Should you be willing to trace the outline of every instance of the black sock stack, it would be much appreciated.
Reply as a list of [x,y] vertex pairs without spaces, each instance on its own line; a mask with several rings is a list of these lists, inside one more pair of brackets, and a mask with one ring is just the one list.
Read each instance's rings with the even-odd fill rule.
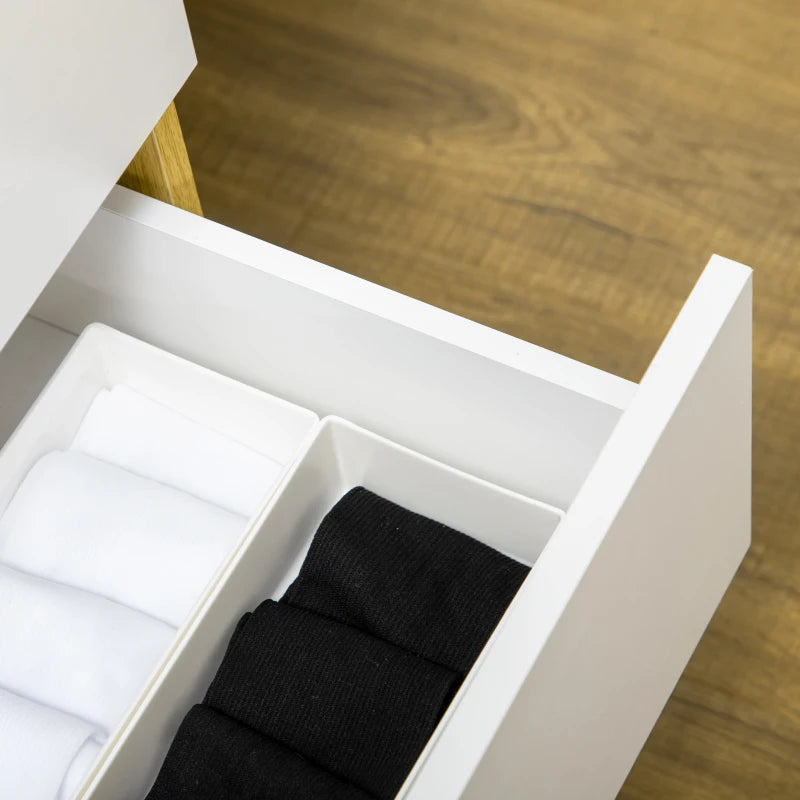
[[279,800],[369,800],[389,800],[396,794],[452,698],[530,569],[466,535],[402,508],[360,487],[348,492],[322,521],[299,574],[280,602],[266,601],[239,621],[222,663],[202,706],[195,706],[183,721],[148,800]]
[[359,486],[346,494],[325,517],[316,534],[298,576],[281,601],[334,618],[464,675],[469,671],[530,569],[475,539],[442,524],[405,509]]

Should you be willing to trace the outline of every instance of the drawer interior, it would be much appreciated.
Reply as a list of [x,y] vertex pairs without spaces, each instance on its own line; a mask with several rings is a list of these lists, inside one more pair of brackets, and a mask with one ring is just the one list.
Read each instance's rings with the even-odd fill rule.
[[[363,485],[396,502],[459,529],[528,564],[534,564],[564,514],[558,509],[459,471],[330,415],[321,425],[308,452],[303,454],[276,501],[220,581],[221,591],[208,599],[205,608],[183,634],[117,735],[111,740],[85,797],[140,797],[147,791],[187,708],[201,699],[218,665],[237,618],[266,597],[279,598],[298,570],[315,529],[328,509],[352,486]],[[14,389],[1,406],[0,421],[4,442],[60,364],[65,352],[76,342],[76,335],[31,316],[25,320],[0,356],[1,385]],[[125,353],[103,353],[110,382],[125,382],[147,391],[141,382],[154,381],[149,391],[158,393],[159,377],[125,367]],[[81,408],[44,408],[44,416],[64,417],[55,428],[68,427],[70,436],[91,397],[77,396],[68,386],[55,394]],[[32,463],[43,448],[57,445],[34,434],[15,438],[13,454],[7,447],[3,455],[28,459]],[[31,453],[17,453],[27,443]],[[91,386],[103,382],[98,376]]]
[[[102,210],[0,355],[0,444],[5,443],[86,325],[100,321],[223,374],[302,405],[326,419],[277,498],[219,583],[220,589],[186,631],[111,747],[87,797],[137,797],[147,788],[186,709],[199,699],[216,669],[236,618],[267,596],[279,597],[295,574],[321,517],[348,488],[361,484],[394,501],[472,535],[532,565],[555,530],[580,481],[615,424],[634,387],[628,383],[409,300],[259,242],[257,264],[244,262],[143,221]],[[254,246],[247,237],[236,234],[236,245]],[[115,247],[105,251],[107,234],[115,238]],[[203,230],[218,230],[202,220]]]

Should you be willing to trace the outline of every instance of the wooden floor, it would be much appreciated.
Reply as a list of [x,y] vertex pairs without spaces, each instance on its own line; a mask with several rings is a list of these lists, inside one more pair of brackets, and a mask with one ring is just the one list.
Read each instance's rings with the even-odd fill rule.
[[627,378],[639,379],[709,255],[716,251],[756,268],[754,440],[754,541],[752,549],[620,794],[621,798],[799,798],[800,794],[800,42],[800,11],[795,0],[435,0],[186,0],[201,64],[177,100],[206,216]]

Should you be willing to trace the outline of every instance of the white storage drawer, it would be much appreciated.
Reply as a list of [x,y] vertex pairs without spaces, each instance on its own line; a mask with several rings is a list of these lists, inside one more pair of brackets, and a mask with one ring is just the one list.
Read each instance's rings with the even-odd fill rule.
[[[629,382],[464,320],[126,190],[115,188],[0,355],[0,442],[14,429],[74,339],[88,324],[98,321],[314,412],[324,420],[311,456],[338,465],[333,488],[363,479],[389,491],[388,474],[398,476],[398,500],[413,503],[416,468],[476,489],[475,534],[496,527],[513,529],[517,549],[530,548],[533,569],[399,795],[416,800],[464,797],[610,798],[615,795],[748,547],[750,532],[750,398],[751,272],[747,268],[716,256],[708,266],[640,385]],[[237,616],[268,584],[259,585],[244,547],[201,609],[110,754],[94,772],[81,797],[98,800],[140,797],[155,756],[141,749],[149,738],[168,743],[180,718],[176,711],[159,715],[160,698],[174,697],[184,713],[222,654],[210,633],[231,630]],[[302,482],[302,460],[284,481],[255,524],[291,541]],[[469,528],[448,488],[425,508]],[[561,523],[540,527],[526,497],[565,510]],[[323,496],[309,492],[310,507]],[[249,547],[260,548],[257,530]]]

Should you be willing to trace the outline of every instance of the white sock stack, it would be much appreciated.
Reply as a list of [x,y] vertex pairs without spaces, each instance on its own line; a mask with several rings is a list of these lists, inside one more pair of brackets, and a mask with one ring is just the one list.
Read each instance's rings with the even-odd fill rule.
[[242,444],[197,423],[122,385],[100,391],[86,414],[69,451],[50,452],[33,465],[0,519],[0,798],[19,800],[71,800],[95,761],[107,736],[117,727],[218,569],[246,531],[247,523],[280,478],[282,465]]

